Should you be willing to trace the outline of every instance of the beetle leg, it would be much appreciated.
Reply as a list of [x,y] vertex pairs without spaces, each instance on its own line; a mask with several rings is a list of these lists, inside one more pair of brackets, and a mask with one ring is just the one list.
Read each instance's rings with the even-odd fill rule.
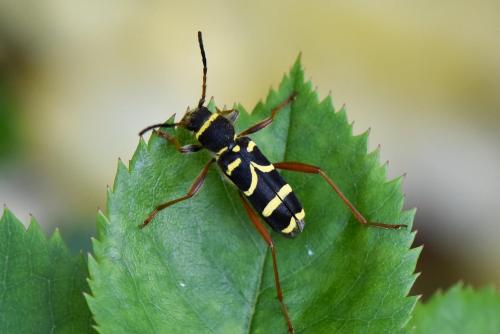
[[340,189],[326,173],[319,167],[298,162],[280,162],[273,164],[275,168],[299,172],[317,174],[321,175],[325,181],[329,184],[342,200],[345,204],[351,211],[355,217],[357,221],[363,225],[368,226],[372,226],[380,228],[391,229],[399,229],[408,226],[403,224],[387,224],[375,222],[369,222],[356,208],[347,198]]
[[242,202],[249,217],[259,233],[268,245],[271,250],[272,257],[273,263],[274,276],[277,293],[277,297],[280,303],[283,314],[287,323],[288,329],[289,334],[294,333],[294,329],[290,318],[288,312],[287,308],[284,302],[283,295],[279,278],[277,263],[276,253],[273,241],[269,233],[261,222],[258,216],[250,206],[246,200],[240,192],[239,194]]
[[212,159],[207,163],[206,163],[199,175],[198,175],[188,191],[184,196],[178,198],[157,206],[148,216],[143,223],[139,225],[139,228],[143,228],[150,223],[153,218],[162,210],[172,205],[177,203],[188,199],[192,197],[198,193],[205,180],[210,166],[216,159]]
[[193,144],[181,146],[177,138],[173,136],[166,132],[160,131],[155,131],[154,133],[159,136],[165,139],[175,146],[177,151],[184,154],[185,153],[191,153],[196,152],[204,148],[203,147],[203,146],[197,144]]
[[225,117],[232,123],[234,123],[238,117],[239,115],[239,111],[235,109],[221,110],[217,108],[216,109],[217,113]]
[[263,120],[257,123],[238,134],[238,137],[245,136],[259,131],[266,127],[273,122],[274,118],[278,112],[288,105],[292,102],[296,95],[296,93],[293,93],[284,101],[276,107],[271,111],[271,115]]

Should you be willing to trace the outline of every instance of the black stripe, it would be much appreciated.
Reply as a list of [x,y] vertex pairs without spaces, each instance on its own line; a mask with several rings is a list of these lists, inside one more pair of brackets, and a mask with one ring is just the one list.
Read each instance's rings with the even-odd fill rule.
[[210,150],[214,152],[218,151],[224,147],[229,146],[233,142],[234,134],[234,129],[232,125],[225,117],[219,116],[213,121],[201,135],[198,140],[203,146]]

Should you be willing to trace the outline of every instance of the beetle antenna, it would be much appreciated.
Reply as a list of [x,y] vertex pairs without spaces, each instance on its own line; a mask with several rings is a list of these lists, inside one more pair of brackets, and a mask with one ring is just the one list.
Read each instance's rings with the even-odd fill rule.
[[140,131],[139,136],[141,136],[145,133],[151,130],[158,128],[165,128],[174,127],[178,125],[178,123],[158,123],[160,124],[155,124],[147,127]]
[[202,94],[201,99],[200,99],[198,104],[198,108],[202,106],[203,105],[205,101],[206,89],[207,69],[207,62],[205,54],[204,45],[203,47],[202,32],[198,30],[198,40],[202,58],[203,66],[203,77],[202,90]]

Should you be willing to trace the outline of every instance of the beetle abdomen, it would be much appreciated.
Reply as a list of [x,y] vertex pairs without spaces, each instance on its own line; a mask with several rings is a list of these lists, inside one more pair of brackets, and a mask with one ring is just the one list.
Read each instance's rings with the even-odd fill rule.
[[260,151],[253,141],[246,137],[240,137],[235,142],[235,146],[230,150],[222,152],[218,159],[219,166],[227,177],[237,186],[264,220],[276,231],[288,237],[294,237],[301,232],[304,226],[304,221],[305,213],[299,201],[291,187],[275,169],[274,167]]

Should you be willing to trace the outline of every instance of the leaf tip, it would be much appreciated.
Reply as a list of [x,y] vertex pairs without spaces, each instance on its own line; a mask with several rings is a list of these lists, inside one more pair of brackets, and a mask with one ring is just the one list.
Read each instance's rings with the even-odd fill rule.
[[30,221],[27,231],[28,234],[39,234],[44,236],[45,239],[45,236],[40,225],[34,217],[32,217],[31,216]]
[[333,111],[335,114],[335,109],[333,103],[332,95],[331,94],[331,90],[328,95],[322,100],[320,104],[322,108]]
[[[372,128],[370,125],[367,130],[366,130],[364,134],[367,136],[369,136],[371,134]],[[354,125],[354,122],[353,123]]]
[[102,238],[105,234],[106,235],[108,228],[110,224],[109,221],[105,215],[102,211],[98,211],[97,218],[96,217],[97,227],[98,236]]
[[7,218],[8,216],[12,214],[11,213],[6,204],[4,202],[3,206],[3,210],[2,215],[0,218],[0,220],[8,219]]
[[137,169],[139,165],[143,164],[145,159],[143,158],[147,155],[148,151],[148,145],[144,139],[145,138],[140,138],[135,151],[129,163],[129,169],[128,167],[129,174]]
[[216,104],[215,100],[213,96],[212,95],[207,106],[208,109],[212,112],[216,111],[215,110]]
[[50,238],[50,242],[56,243],[60,243],[63,244],[63,239],[62,239],[60,231],[58,227],[56,227],[53,232]]
[[105,226],[108,225],[109,225],[109,221],[107,217],[103,211],[99,208],[97,213],[97,217],[98,223],[99,223]]
[[300,51],[297,56],[293,66],[291,67],[294,69],[302,69],[302,51]]
[[[84,297],[87,301],[88,303],[91,300],[95,299],[94,298],[90,293],[83,291],[82,293]],[[86,280],[88,285],[89,284],[90,286],[90,281],[92,281],[88,278]]]
[[[117,163],[117,169],[115,179],[113,184],[113,188],[112,189],[114,193],[117,190],[118,186],[122,180],[124,180],[129,174],[129,170],[126,166],[121,158],[118,158]],[[109,190],[109,185],[108,188]]]

